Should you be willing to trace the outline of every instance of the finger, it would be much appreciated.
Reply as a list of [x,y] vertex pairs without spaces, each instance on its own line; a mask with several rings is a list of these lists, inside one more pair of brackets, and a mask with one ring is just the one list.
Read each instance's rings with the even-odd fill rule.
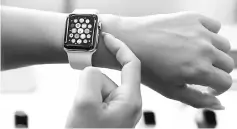
[[116,57],[119,62],[122,66],[122,85],[126,90],[127,93],[132,94],[140,94],[140,90],[141,74],[141,65],[140,61],[126,45],[121,41],[110,34],[105,34],[104,32],[104,39],[106,46]]
[[229,74],[218,68],[214,67],[213,66],[213,71],[214,71],[212,75],[210,75],[210,81],[213,81],[213,85],[210,86],[215,90],[215,94],[218,95],[223,93],[229,89],[231,87],[232,83],[232,78]]
[[174,98],[174,99],[182,102],[192,106],[196,108],[208,108],[216,110],[223,110],[224,108],[221,104],[219,100],[214,96],[207,93],[202,92],[199,90],[193,87],[189,86],[186,86],[182,88],[178,87],[176,87]]
[[198,74],[198,77],[188,83],[194,84],[206,86],[210,87],[216,91],[216,94],[221,94],[230,88],[231,84],[232,84],[232,80],[231,76],[222,70],[213,66],[206,66],[204,72],[203,70],[199,76]]
[[[118,89],[118,85],[107,76],[108,75],[102,74],[103,84],[104,84],[101,92],[103,97],[103,102],[105,102],[105,98],[106,100],[107,98],[106,102],[109,102],[112,101],[107,99],[109,95],[115,90],[116,90],[117,87]],[[114,98],[109,98],[112,99]]]
[[115,89],[117,88],[117,85],[100,71],[98,68],[90,67],[86,67],[82,72],[80,77],[79,88],[76,96],[76,100],[79,102],[99,102],[103,102],[108,95]]
[[221,23],[219,21],[209,18],[205,16],[202,16],[200,19],[201,24],[208,30],[214,33],[218,33],[221,27]]
[[213,33],[209,33],[211,40],[212,44],[218,49],[226,53],[228,53],[230,50],[231,49],[230,42],[225,38],[220,35]]
[[234,62],[233,58],[232,58],[227,54],[222,51],[221,51],[217,49],[216,48],[215,53],[216,57],[215,58],[213,61],[213,65],[218,68],[221,69],[226,72],[229,73],[234,69]]

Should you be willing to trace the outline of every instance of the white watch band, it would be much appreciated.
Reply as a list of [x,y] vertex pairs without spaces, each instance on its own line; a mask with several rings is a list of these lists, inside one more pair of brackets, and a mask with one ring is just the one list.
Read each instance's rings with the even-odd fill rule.
[[[67,51],[68,58],[70,65],[73,69],[77,69],[81,70],[88,66],[92,66],[92,56],[94,52],[81,52],[71,51]],[[77,9],[73,11],[73,14],[98,14],[98,11],[94,9]]]
[[91,63],[93,52],[78,52],[68,51],[67,53],[70,65],[73,69],[79,69],[79,70],[83,69],[88,66],[90,66],[93,64]]

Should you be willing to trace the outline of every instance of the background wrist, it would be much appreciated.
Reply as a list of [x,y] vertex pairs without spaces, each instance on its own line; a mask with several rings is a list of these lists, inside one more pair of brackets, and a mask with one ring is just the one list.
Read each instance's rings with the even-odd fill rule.
[[[103,38],[100,33],[98,48],[97,50],[93,55],[92,60],[92,64],[93,66],[105,68],[118,69],[120,68],[120,65],[116,59],[116,57],[111,53],[110,52],[105,45],[104,42]],[[106,32],[111,34],[117,37],[118,36],[120,35],[121,31],[120,29],[119,29],[121,25],[120,26],[120,22],[121,24],[119,16],[114,15],[110,14],[100,14],[99,16],[102,23],[102,32]]]

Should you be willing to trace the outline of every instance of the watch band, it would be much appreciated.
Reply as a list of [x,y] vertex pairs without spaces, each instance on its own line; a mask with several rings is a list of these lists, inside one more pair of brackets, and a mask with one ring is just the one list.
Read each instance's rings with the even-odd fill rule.
[[92,64],[92,60],[91,62],[92,58],[93,52],[78,52],[68,51],[67,53],[70,65],[73,69],[79,69],[79,70],[83,69],[88,66],[91,66]]
[[[73,69],[77,69],[81,70],[88,66],[92,66],[92,56],[94,52],[81,52],[71,51],[67,51],[67,53],[70,65]],[[98,11],[94,9],[76,9],[71,13],[76,14],[98,14]]]

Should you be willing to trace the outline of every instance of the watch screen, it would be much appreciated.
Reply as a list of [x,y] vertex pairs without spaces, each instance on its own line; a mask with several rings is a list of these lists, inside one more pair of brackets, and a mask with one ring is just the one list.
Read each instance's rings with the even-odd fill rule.
[[77,50],[79,49],[84,50],[90,50],[94,49],[96,35],[97,31],[97,27],[96,27],[98,20],[98,19],[97,15],[91,14],[86,14],[80,15],[74,14],[70,14],[67,20],[67,25],[65,34],[65,38],[64,47],[68,49]]

